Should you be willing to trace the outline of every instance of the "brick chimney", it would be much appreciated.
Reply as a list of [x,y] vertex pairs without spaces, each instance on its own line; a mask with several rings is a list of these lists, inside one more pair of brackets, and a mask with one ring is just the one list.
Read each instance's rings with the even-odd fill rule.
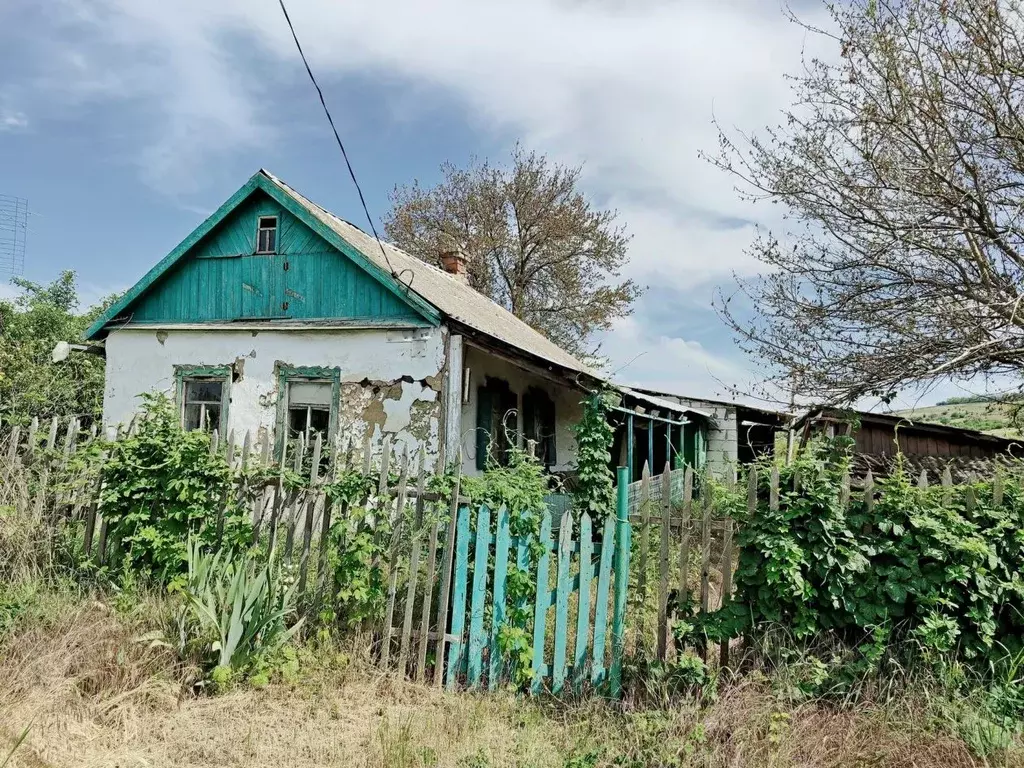
[[468,285],[468,258],[464,251],[460,249],[455,249],[441,252],[440,256],[442,268],[461,282]]

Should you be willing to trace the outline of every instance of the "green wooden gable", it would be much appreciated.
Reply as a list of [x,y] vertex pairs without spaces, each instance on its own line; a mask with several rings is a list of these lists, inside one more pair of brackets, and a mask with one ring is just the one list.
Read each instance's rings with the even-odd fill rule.
[[[100,337],[111,320],[136,324],[184,324],[268,320],[333,320],[382,324],[437,324],[436,310],[377,267],[259,173],[150,272],[88,330],[88,338]],[[277,246],[274,254],[256,254],[257,221],[260,216],[277,216]]]

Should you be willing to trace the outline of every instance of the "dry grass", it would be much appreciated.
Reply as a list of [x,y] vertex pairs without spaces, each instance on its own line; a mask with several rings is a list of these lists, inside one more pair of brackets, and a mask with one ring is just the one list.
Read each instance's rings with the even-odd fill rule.
[[836,710],[817,704],[780,705],[765,682],[747,682],[726,689],[717,702],[702,709],[692,702],[668,711],[628,712],[595,700],[568,705],[526,700],[509,695],[446,694],[375,674],[353,654],[346,665],[326,653],[308,661],[301,680],[291,685],[278,683],[261,690],[244,687],[217,697],[191,694],[192,672],[181,667],[171,652],[138,639],[168,614],[167,606],[148,600],[127,617],[98,602],[38,593],[33,608],[20,618],[13,634],[0,638],[0,738],[10,745],[26,724],[33,724],[28,739],[17,752],[11,766],[117,766],[121,768],[160,766],[359,766],[387,768],[517,766],[751,766],[980,766],[961,741],[926,729],[927,716],[914,706]]

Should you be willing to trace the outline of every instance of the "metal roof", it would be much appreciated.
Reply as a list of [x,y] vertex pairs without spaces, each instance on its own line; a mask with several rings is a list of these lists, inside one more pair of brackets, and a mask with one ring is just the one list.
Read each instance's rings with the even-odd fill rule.
[[[507,310],[448,273],[423,261],[384,241],[379,245],[373,236],[314,203],[267,171],[261,170],[264,175],[311,214],[385,272],[392,273],[414,293],[449,317],[470,328],[529,354],[569,370],[598,378],[603,377]],[[381,251],[382,246],[388,255],[386,260]]]
[[927,421],[910,416],[825,407],[811,409],[796,420],[793,425],[793,430],[799,430],[809,421],[841,421],[852,414],[862,424],[871,422],[900,429],[906,432],[926,432],[967,439],[979,443],[987,443],[1003,447],[1021,445],[1021,439],[998,436],[972,429],[948,425]]
[[685,406],[679,403],[653,396],[632,388],[620,385],[615,385],[618,390],[630,397],[662,410],[667,410],[673,413],[689,413],[694,414],[709,420],[714,416],[709,412]]

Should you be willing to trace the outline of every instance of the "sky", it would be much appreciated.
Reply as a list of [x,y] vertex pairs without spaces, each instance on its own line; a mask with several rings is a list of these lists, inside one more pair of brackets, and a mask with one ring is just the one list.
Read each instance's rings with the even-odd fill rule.
[[[692,396],[721,397],[758,381],[757,364],[741,352],[711,306],[715,290],[733,291],[736,278],[756,275],[760,266],[746,251],[756,227],[777,227],[779,212],[740,201],[730,178],[698,156],[717,149],[715,121],[731,130],[753,131],[779,122],[791,96],[785,74],[797,71],[808,40],[773,0],[286,0],[293,22],[322,87],[377,223],[389,207],[388,194],[396,184],[437,182],[442,161],[466,164],[472,156],[503,160],[517,141],[562,163],[583,165],[582,188],[594,205],[616,209],[633,237],[626,274],[648,288],[631,314],[599,341],[617,380]],[[85,302],[129,287],[262,166],[323,206],[366,228],[359,202],[276,0],[4,0],[0,5],[0,193],[29,199],[25,278],[47,282],[65,269],[76,270]],[[816,0],[791,4],[806,21],[823,16]],[[939,388],[924,396],[932,401],[962,391]],[[0,298],[14,291],[0,275]]]

